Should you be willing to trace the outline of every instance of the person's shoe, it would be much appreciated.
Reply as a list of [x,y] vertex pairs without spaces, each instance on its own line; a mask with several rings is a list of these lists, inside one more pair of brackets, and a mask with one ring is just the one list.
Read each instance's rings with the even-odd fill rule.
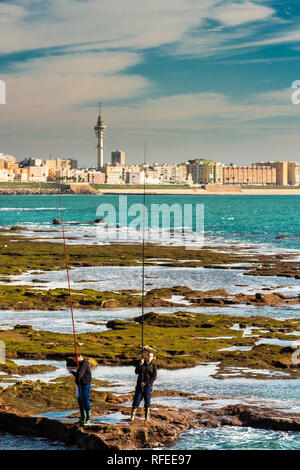
[[131,416],[130,421],[134,421],[137,409],[138,408],[132,408]]
[[83,410],[80,410],[80,418],[77,422],[77,424],[82,425],[83,425],[85,421],[85,417],[84,412]]
[[149,421],[150,415],[150,409],[149,407],[145,407],[145,421]]
[[85,416],[84,425],[88,425],[92,422],[90,421],[91,419],[91,411],[85,411]]

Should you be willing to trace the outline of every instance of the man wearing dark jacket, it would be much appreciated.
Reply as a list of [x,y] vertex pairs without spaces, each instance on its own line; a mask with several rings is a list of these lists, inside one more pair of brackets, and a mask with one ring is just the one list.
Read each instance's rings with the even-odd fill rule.
[[91,386],[91,372],[88,359],[84,359],[81,354],[78,356],[79,366],[79,370],[70,372],[75,376],[75,380],[77,387],[77,397],[80,410],[81,417],[79,422],[84,425],[86,424],[90,424],[91,414],[91,410],[89,398],[90,394]]
[[137,383],[134,397],[132,406],[131,421],[134,421],[135,415],[138,408],[142,399],[144,398],[145,416],[145,421],[149,421],[150,411],[150,404],[153,384],[157,377],[157,368],[153,361],[153,352],[148,352],[146,360],[142,359],[136,368],[134,373],[138,374]]

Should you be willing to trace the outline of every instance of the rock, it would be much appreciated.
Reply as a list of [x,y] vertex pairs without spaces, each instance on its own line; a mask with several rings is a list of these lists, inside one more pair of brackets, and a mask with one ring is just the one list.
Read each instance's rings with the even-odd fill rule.
[[117,300],[113,299],[106,299],[108,300],[103,300],[100,305],[100,308],[107,309],[112,309],[120,307],[120,303]]
[[28,230],[28,229],[22,226],[15,225],[17,226],[13,226],[9,229],[12,231],[19,231]]
[[14,326],[14,330],[24,330],[26,331],[33,330],[33,327],[31,325],[25,324],[17,324]]
[[256,293],[255,296],[255,300],[262,303],[267,304],[277,304],[282,302],[282,295],[276,294],[268,294]]
[[97,223],[105,223],[106,221],[106,219],[104,218],[98,218],[96,219],[91,223],[99,224]]
[[[164,406],[157,406],[152,411],[150,421],[146,424],[142,418],[143,411],[140,407],[137,413],[137,419],[128,426],[128,421],[111,424],[104,423],[83,429],[73,423],[66,421],[62,422],[57,420],[21,414],[17,411],[9,411],[6,406],[0,404],[0,430],[5,432],[43,437],[64,442],[70,445],[76,445],[82,449],[105,450],[129,450],[164,446],[178,438],[181,433],[194,428],[214,428],[224,426],[245,426],[255,428],[300,432],[300,414],[286,413],[268,408],[237,404],[239,405],[231,405],[218,409],[205,409],[203,404],[200,414],[191,410],[171,408]],[[106,396],[106,407],[113,407],[112,412],[121,409],[122,414],[129,417],[130,409],[126,407],[120,408],[117,403],[110,404],[110,397]],[[24,383],[23,387],[25,394],[28,384]],[[37,388],[43,388],[43,384],[37,384]]]

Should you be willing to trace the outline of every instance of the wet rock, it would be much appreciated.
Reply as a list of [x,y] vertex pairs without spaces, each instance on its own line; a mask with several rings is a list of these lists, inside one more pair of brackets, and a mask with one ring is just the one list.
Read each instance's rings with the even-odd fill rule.
[[119,308],[120,307],[120,303],[117,300],[113,299],[106,299],[108,300],[103,300],[100,305],[100,308],[107,309]]
[[[255,406],[231,405],[219,409],[202,409],[200,414],[189,410],[172,408],[160,406],[152,410],[150,421],[146,424],[142,418],[143,409],[138,410],[136,419],[132,424],[125,420],[112,425],[103,423],[90,427],[81,428],[77,425],[66,421],[62,422],[42,417],[35,417],[10,411],[0,405],[0,430],[9,432],[42,437],[62,441],[70,445],[76,445],[83,449],[99,449],[124,450],[165,446],[175,440],[182,432],[195,428],[214,428],[224,426],[243,426],[284,431],[300,432],[300,414],[282,413],[276,410]],[[129,418],[130,409],[123,408],[122,413]]]
[[14,330],[20,330],[24,331],[28,332],[26,331],[30,331],[32,330],[33,332],[33,327],[31,325],[25,324],[17,324],[14,326]]
[[25,227],[16,225],[17,226],[12,226],[10,229],[10,231],[20,231],[29,230]]

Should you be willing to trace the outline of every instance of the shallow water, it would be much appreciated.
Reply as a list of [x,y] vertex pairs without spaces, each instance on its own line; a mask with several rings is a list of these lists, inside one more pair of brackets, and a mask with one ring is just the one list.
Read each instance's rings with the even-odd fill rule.
[[[0,311],[0,330],[12,329],[17,324],[29,324],[36,330],[41,330],[62,333],[73,333],[71,319],[70,309],[53,311],[39,310],[18,311],[4,310]],[[145,307],[145,313],[154,311],[162,313],[173,313],[181,311],[188,311],[194,313],[216,315],[223,314],[231,316],[263,316],[279,320],[283,320],[293,318],[299,318],[299,305],[290,305],[278,307],[246,305],[236,305],[224,307],[187,307],[185,304],[177,307],[161,307],[157,308],[151,307]],[[94,332],[99,332],[107,330],[106,323],[112,319],[132,319],[141,315],[140,308],[119,308],[117,309],[91,310],[86,309],[82,310],[78,309],[74,309],[75,326],[77,333]],[[244,336],[254,336],[255,332],[253,328],[246,328],[244,332]],[[294,335],[299,335],[300,332],[295,332]],[[97,324],[92,324],[89,322],[96,322]]]
[[7,433],[0,432],[0,451],[3,450],[54,450],[54,451],[61,450],[78,450],[78,448],[73,446],[66,446],[62,443],[58,441],[51,441],[47,439],[34,437],[30,436],[14,435]]
[[[161,266],[150,266],[145,268],[146,275],[152,278],[146,278],[145,284],[146,290],[163,287],[186,286],[196,290],[210,290],[223,288],[231,294],[264,292],[264,288],[271,288],[268,293],[275,291],[284,293],[296,297],[300,292],[300,281],[293,278],[243,275],[244,270],[236,269],[217,269],[199,268],[169,267]],[[71,288],[76,289],[93,289],[101,291],[111,290],[118,291],[120,287],[120,277],[122,281],[122,290],[142,289],[141,278],[142,267],[100,266],[102,267],[86,267],[74,268],[70,270]],[[16,276],[11,276],[14,285],[31,285],[37,288],[44,289],[67,287],[66,271],[50,271],[37,274],[27,273]],[[33,279],[39,279],[48,283],[31,283]]]

